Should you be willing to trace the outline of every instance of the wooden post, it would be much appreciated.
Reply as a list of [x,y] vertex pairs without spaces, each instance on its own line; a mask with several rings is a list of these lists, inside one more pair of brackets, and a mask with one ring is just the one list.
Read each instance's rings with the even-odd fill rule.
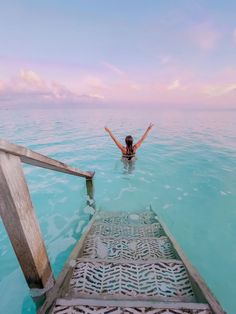
[[11,242],[23,272],[27,282],[30,288],[47,288],[46,286],[50,279],[54,280],[50,263],[47,254],[45,246],[34,210],[27,185],[19,157],[0,151],[0,213]]
[[95,211],[95,206],[94,193],[93,180],[91,179],[86,179],[87,197],[88,195],[87,205],[88,205],[94,208]]
[[86,179],[86,182],[87,194],[91,200],[92,199],[94,198],[93,180],[92,179]]

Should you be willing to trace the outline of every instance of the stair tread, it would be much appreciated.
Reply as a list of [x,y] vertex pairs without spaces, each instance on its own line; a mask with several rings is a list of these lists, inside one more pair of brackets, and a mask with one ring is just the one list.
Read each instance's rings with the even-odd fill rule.
[[76,295],[80,296],[84,295],[100,297],[106,296],[107,297],[116,295],[116,297],[131,298],[135,297],[139,298],[148,299],[191,302],[195,300],[191,284],[184,266],[182,262],[178,260],[161,260],[150,263],[146,262],[129,262],[123,263],[119,261],[114,262],[89,260],[87,259],[77,259],[71,279],[70,284],[69,295],[75,297]]
[[91,314],[95,313],[106,314],[112,313],[113,314],[125,314],[129,313],[136,314],[198,314],[212,314],[208,304],[196,303],[185,303],[181,302],[177,303],[169,302],[159,302],[141,301],[135,300],[131,301],[123,300],[111,300],[77,299],[57,299],[56,303],[53,310],[53,314],[73,314],[78,313]]
[[149,210],[150,211],[134,212],[107,212],[103,211],[98,214],[96,220],[97,222],[111,224],[151,224],[159,221],[158,220],[157,217],[154,212]]
[[119,237],[115,238],[111,237],[95,236],[91,236],[86,238],[83,248],[82,255],[83,257],[100,258],[115,259],[140,260],[146,260],[152,258],[177,258],[177,254],[173,248],[172,244],[166,236],[163,236],[159,238],[154,237],[146,238],[131,238]]
[[148,237],[159,237],[164,235],[164,232],[162,227],[160,223],[156,223],[145,225],[134,225],[114,224],[98,223],[94,223],[91,228],[89,235],[100,236],[104,236],[121,237],[119,236],[128,237],[141,237],[139,238]]

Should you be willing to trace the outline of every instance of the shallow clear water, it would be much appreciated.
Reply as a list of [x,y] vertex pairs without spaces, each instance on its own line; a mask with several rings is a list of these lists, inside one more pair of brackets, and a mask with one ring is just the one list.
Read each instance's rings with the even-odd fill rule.
[[[235,288],[236,274],[235,268],[236,262],[236,122],[236,112],[185,112],[141,110],[112,110],[108,109],[92,110],[82,110],[0,111],[0,136],[7,139],[85,170],[95,170],[95,195],[97,206],[109,210],[132,210],[141,209],[151,204],[154,210],[162,217],[193,264],[205,279],[228,313],[234,314],[236,310]],[[57,276],[88,220],[88,216],[83,210],[86,202],[85,193],[85,183],[84,179],[29,166],[24,166],[32,197],[54,271]],[[4,228],[1,222],[0,227],[0,289],[2,313],[34,313],[35,309],[23,276]],[[130,132],[137,140],[150,121],[154,122],[155,128],[138,152],[138,159],[132,169],[127,169],[120,159],[120,153],[103,129],[103,125],[108,125],[121,140]]]

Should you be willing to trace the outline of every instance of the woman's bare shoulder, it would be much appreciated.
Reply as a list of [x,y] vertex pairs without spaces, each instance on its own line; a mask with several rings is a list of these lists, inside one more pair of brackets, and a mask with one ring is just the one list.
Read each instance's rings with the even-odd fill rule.
[[121,149],[122,154],[126,154],[126,147],[123,146]]

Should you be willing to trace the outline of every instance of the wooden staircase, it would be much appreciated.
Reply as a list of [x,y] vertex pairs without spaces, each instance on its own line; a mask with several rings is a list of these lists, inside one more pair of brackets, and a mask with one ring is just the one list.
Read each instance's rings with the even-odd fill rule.
[[77,258],[69,263],[74,267],[70,277],[60,296],[55,302],[51,312],[55,314],[71,314],[79,313],[90,314],[94,313],[131,314],[141,313],[156,314],[203,314],[218,313],[212,310],[201,291],[190,275],[179,255],[152,209],[146,211],[134,213],[118,213],[98,212],[95,216],[91,225],[83,240]]

